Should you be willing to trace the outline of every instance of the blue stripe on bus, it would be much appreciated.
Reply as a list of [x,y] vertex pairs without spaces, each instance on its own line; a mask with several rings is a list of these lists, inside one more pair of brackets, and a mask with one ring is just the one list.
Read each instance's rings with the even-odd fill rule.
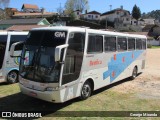
[[112,57],[110,62],[108,64],[107,62],[108,68],[108,70],[103,73],[103,80],[104,80],[108,77],[110,76],[110,82],[114,81],[130,64],[141,55],[139,54],[142,54],[143,50],[139,50],[141,51],[126,52],[113,55],[113,57]]

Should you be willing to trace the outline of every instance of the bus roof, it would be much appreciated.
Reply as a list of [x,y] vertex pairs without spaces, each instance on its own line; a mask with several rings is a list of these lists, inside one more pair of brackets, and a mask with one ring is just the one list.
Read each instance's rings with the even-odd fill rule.
[[119,36],[128,37],[143,38],[148,38],[144,35],[130,34],[126,33],[116,32],[110,31],[100,30],[92,29],[85,27],[76,27],[62,26],[52,26],[54,27],[49,27],[37,28],[33,28],[32,31],[37,30],[35,31],[40,30],[52,30],[67,31],[72,32],[73,31],[86,32],[87,30],[88,33],[92,33],[101,34],[108,35]]
[[2,31],[1,30],[0,35],[27,35],[28,33],[29,32],[25,32],[23,31],[24,32],[14,31]]

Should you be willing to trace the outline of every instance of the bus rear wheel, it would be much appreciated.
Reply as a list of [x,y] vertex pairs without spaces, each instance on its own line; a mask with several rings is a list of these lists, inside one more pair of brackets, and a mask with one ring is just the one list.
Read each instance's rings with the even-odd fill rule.
[[81,92],[81,94],[80,99],[83,100],[84,100],[90,97],[92,92],[91,86],[90,82],[86,81],[83,86]]
[[132,73],[131,79],[134,80],[137,76],[137,72],[138,70],[136,66],[135,66]]
[[7,81],[10,85],[11,84],[18,82],[18,72],[16,71],[10,71],[7,76]]

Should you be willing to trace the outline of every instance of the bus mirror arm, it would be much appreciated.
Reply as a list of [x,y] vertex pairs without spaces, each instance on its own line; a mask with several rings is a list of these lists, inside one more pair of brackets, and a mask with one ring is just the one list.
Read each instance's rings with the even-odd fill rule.
[[12,44],[10,50],[10,57],[22,57],[19,55],[15,55],[15,47],[20,44],[25,43],[21,41],[22,42],[17,42]]
[[[63,45],[57,46],[55,49],[55,62],[59,62],[61,57],[61,53],[62,49],[66,48],[70,45],[66,44],[65,44]],[[62,62],[61,62],[62,64],[64,63]]]

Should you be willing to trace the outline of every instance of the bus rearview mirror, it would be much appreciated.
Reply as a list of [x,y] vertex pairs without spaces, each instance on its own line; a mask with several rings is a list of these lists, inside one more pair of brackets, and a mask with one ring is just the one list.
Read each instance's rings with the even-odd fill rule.
[[20,55],[18,53],[17,55],[15,50],[16,46],[24,43],[22,40],[21,42],[17,42],[12,44],[10,50],[10,57],[20,57]]
[[57,46],[55,49],[55,62],[56,62],[60,61],[61,55],[62,48],[63,49],[68,47],[68,44],[64,44],[64,45]]

